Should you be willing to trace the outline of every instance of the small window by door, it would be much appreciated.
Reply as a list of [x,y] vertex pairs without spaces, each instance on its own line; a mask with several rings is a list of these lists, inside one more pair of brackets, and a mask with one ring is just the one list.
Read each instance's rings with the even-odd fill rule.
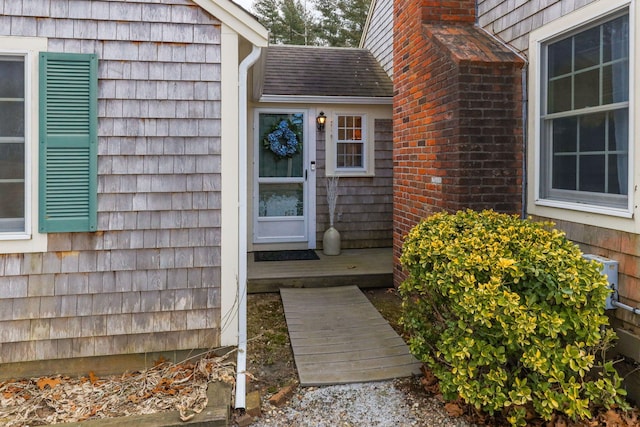
[[363,171],[365,168],[365,158],[366,130],[365,117],[362,115],[337,115],[337,121],[336,144],[336,171]]

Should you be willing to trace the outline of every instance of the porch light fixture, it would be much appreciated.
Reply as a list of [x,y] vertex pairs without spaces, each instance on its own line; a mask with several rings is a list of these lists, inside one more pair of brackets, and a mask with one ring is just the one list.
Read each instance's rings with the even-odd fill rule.
[[325,113],[321,111],[317,117],[316,119],[317,125],[317,130],[322,132],[324,130],[327,117],[323,114]]

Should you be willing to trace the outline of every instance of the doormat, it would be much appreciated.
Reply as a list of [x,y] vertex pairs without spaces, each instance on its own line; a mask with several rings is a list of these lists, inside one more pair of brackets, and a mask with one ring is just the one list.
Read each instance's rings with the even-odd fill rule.
[[254,252],[254,262],[271,261],[284,261],[307,260],[319,260],[318,256],[314,250],[308,249],[310,250],[296,250],[274,251],[266,251]]

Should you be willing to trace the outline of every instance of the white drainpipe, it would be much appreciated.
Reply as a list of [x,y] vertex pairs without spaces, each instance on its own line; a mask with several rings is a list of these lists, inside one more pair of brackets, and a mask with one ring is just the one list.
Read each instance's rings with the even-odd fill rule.
[[247,84],[248,70],[258,59],[262,49],[254,45],[252,51],[239,65],[239,129],[238,133],[239,149],[239,182],[238,243],[238,295],[239,299],[238,310],[238,340],[237,363],[235,409],[246,408],[246,362],[247,340],[247,199],[248,195],[247,176],[247,165],[248,161],[247,150],[247,128],[248,124],[247,111],[248,107],[247,98]]

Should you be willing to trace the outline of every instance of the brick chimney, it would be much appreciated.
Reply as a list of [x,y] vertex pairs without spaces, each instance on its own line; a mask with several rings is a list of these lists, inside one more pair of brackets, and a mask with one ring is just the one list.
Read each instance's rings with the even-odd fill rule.
[[519,213],[521,208],[523,143],[521,104],[522,100],[521,73],[524,62],[510,50],[475,25],[475,0],[394,0],[394,186],[394,284],[399,285],[405,276],[398,262],[404,237],[420,220],[440,211],[453,212],[469,208],[475,210],[492,209],[500,212]]
[[460,23],[475,23],[476,17],[476,0],[422,0],[421,8],[422,12],[422,20],[424,23],[435,22]]

